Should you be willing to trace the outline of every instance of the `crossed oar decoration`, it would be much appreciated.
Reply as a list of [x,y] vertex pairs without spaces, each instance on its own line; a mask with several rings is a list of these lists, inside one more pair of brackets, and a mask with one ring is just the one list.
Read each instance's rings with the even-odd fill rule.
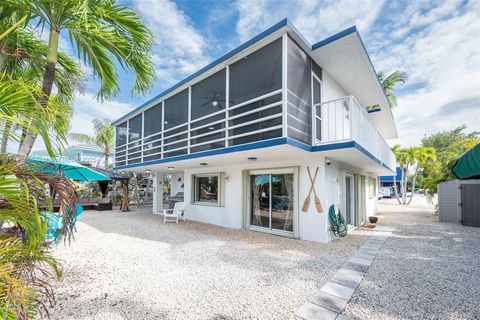
[[313,191],[314,195],[314,200],[317,212],[322,214],[323,210],[320,201],[316,193],[316,191],[314,185],[318,172],[319,168],[317,167],[313,178],[312,179],[311,173],[309,167],[307,167],[308,174],[311,182],[311,186],[308,195],[303,204],[302,210],[303,212],[307,212],[310,204],[310,199],[312,191]]

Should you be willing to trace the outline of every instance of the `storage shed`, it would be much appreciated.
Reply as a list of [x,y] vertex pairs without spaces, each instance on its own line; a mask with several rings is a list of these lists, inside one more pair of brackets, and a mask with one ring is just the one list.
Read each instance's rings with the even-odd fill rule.
[[464,225],[480,227],[480,179],[470,180],[457,180],[459,179],[440,183],[438,188],[439,221],[443,222],[460,223]]

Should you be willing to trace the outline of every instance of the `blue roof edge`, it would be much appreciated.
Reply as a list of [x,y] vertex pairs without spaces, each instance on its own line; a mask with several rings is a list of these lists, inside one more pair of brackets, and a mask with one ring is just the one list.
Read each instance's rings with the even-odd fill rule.
[[349,35],[354,32],[358,34],[358,31],[355,25],[354,25],[327,38],[314,44],[310,47],[314,50],[333,42],[344,37]]

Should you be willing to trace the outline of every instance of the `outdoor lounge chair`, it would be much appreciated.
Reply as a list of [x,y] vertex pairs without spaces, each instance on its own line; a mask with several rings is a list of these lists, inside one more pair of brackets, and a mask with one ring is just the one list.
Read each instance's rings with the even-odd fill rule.
[[179,219],[182,218],[184,221],[184,216],[185,206],[184,202],[176,202],[173,209],[163,209],[164,223],[168,221],[174,221],[178,224]]

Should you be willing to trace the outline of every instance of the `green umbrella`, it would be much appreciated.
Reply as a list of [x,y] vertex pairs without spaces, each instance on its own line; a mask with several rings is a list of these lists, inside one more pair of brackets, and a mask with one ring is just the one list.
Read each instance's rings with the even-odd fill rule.
[[457,160],[452,168],[452,171],[457,178],[462,179],[474,178],[478,176],[480,177],[480,144],[478,144],[467,152],[461,157]]
[[68,178],[77,181],[105,181],[112,180],[107,176],[80,164],[75,162],[60,161],[43,159],[39,158],[30,158],[28,162],[35,166],[35,170],[46,173],[57,174],[60,172]]

